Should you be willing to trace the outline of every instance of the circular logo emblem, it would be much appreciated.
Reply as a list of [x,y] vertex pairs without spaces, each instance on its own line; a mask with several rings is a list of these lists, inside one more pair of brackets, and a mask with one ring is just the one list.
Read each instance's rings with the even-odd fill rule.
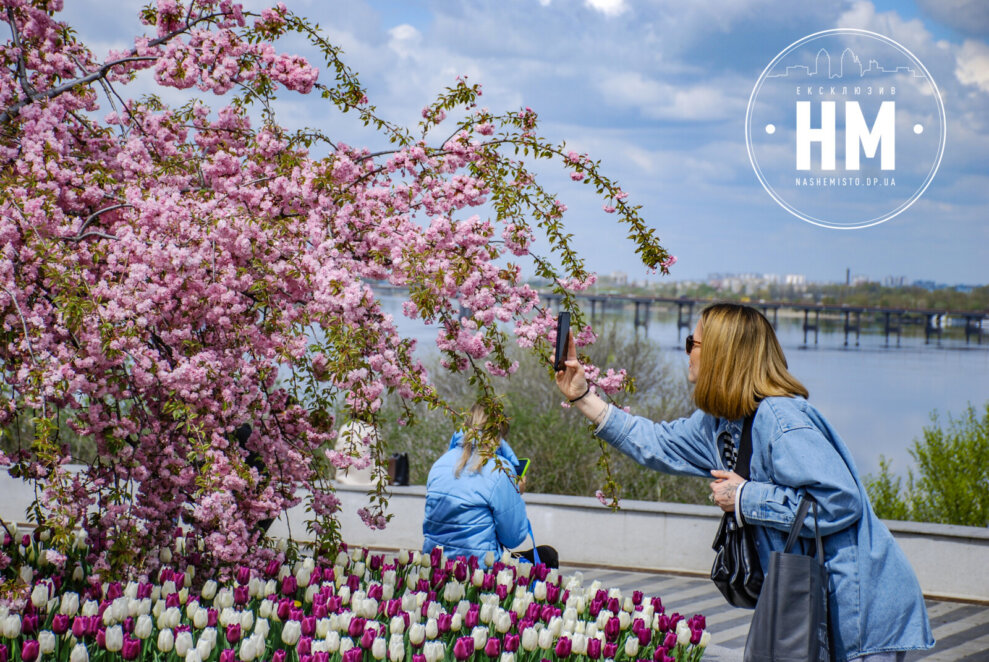
[[945,144],[946,124],[944,107],[938,88],[925,66],[906,48],[886,36],[859,29],[832,29],[813,34],[796,41],[776,56],[761,74],[751,94],[746,115],[746,143],[750,161],[760,182],[774,200],[796,217],[819,226],[840,229],[864,228],[887,221],[910,207],[925,191],[939,168]]

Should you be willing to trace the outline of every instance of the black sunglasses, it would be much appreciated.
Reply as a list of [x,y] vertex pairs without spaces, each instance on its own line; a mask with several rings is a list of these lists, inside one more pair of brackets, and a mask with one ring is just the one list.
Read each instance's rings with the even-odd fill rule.
[[687,354],[690,355],[694,346],[701,346],[701,341],[695,341],[692,333],[686,337],[685,349]]

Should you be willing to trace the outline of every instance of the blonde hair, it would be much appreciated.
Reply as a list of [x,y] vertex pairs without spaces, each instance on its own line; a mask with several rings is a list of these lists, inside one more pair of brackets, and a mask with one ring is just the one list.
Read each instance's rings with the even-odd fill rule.
[[474,460],[469,469],[473,473],[479,472],[489,458],[482,452],[477,452],[487,443],[497,446],[501,439],[506,438],[509,432],[509,424],[507,419],[502,415],[499,420],[491,418],[482,403],[475,403],[468,412],[464,435],[461,442],[462,453],[455,470],[455,476],[458,478],[473,456]]
[[762,313],[753,308],[737,304],[723,303],[710,306],[703,311],[699,323],[702,331],[700,364],[693,398],[700,409],[714,416],[729,419],[740,419],[752,414],[757,409],[759,400],[769,396],[808,397],[808,390],[788,370],[787,363],[772,326]]

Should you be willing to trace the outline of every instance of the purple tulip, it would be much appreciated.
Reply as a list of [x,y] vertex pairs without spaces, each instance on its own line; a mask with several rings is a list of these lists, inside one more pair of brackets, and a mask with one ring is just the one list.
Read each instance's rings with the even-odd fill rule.
[[677,636],[675,632],[671,631],[666,634],[663,643],[663,647],[669,650],[674,648],[677,644]]
[[653,657],[653,662],[663,662],[666,655],[668,651],[664,646],[658,646],[655,651]]
[[571,639],[565,636],[561,636],[557,642],[554,651],[557,658],[562,659],[567,657],[570,655],[572,648],[572,644]]
[[219,662],[236,662],[237,658],[235,649],[231,648],[221,650],[219,657]]
[[540,605],[534,602],[529,604],[526,610],[525,619],[534,621],[539,619],[539,615]]
[[651,641],[651,630],[644,627],[636,633],[637,635],[640,646],[647,646]]
[[508,593],[508,587],[502,584],[498,584],[495,588],[495,592],[497,595],[500,601],[504,601],[507,597]]
[[236,577],[238,584],[243,586],[248,584],[250,580],[251,573],[249,568],[244,566],[240,566],[237,571]]
[[352,639],[358,638],[363,634],[366,623],[365,619],[361,617],[355,617],[351,619],[348,630],[348,636]]
[[509,632],[505,635],[504,642],[504,651],[513,653],[517,651],[520,645],[520,635]]
[[105,628],[100,628],[96,634],[96,642],[98,647],[104,650],[106,646],[105,637]]
[[469,607],[467,612],[464,617],[464,624],[468,629],[472,629],[477,626],[479,622],[480,608],[477,603],[472,603]]
[[497,658],[501,653],[501,640],[497,637],[490,637],[486,643],[484,649],[484,654],[490,658]]
[[294,596],[298,587],[298,583],[294,575],[289,574],[283,578],[281,586],[281,593],[286,596]]
[[431,567],[435,568],[440,566],[442,558],[442,550],[438,547],[434,547],[430,552],[430,563]]
[[352,593],[357,591],[360,586],[360,578],[356,575],[352,574],[347,577],[346,584],[350,589]]
[[461,582],[461,583],[466,581],[468,570],[466,564],[461,561],[454,566],[453,574],[456,581]]
[[[0,644],[0,662],[9,662],[9,654],[8,649],[6,645]],[[6,539],[4,544],[10,544]],[[425,661],[424,657],[422,662],[426,662]]]
[[250,598],[249,587],[247,586],[236,586],[234,589],[234,602],[238,605],[244,605],[248,603]]
[[361,662],[363,655],[363,649],[359,647],[352,647],[346,651],[343,655],[342,662]]
[[80,640],[86,633],[89,617],[78,615],[72,619],[71,629],[73,636]]
[[381,570],[384,563],[384,555],[383,554],[377,555],[371,557],[370,561],[369,566],[372,571],[376,571]]
[[121,651],[121,655],[124,660],[130,661],[135,660],[140,656],[142,640],[128,636],[123,639],[123,645]]
[[414,654],[412,657],[412,662],[427,662],[426,657],[422,654]]
[[375,628],[371,627],[367,627],[364,632],[360,639],[360,646],[365,649],[370,649],[372,646],[377,634]]
[[96,636],[101,628],[101,621],[97,616],[92,616],[87,619],[86,626],[86,630],[85,634],[88,636]]
[[377,583],[370,586],[367,593],[368,597],[379,601],[383,598],[383,589],[382,585]]
[[314,634],[316,626],[316,618],[313,616],[309,616],[301,618],[301,634],[307,636],[311,636]]
[[330,653],[324,651],[321,652],[317,652],[312,655],[313,662],[329,662],[330,658]]
[[219,611],[215,608],[208,608],[207,611],[207,627],[216,627],[218,620]]
[[632,600],[634,605],[638,605],[642,604],[644,597],[643,591],[635,590],[633,591]]
[[665,614],[661,614],[658,620],[659,630],[662,632],[668,632],[670,629],[669,617]]
[[547,603],[551,604],[555,604],[559,600],[560,594],[560,587],[555,584],[547,584],[546,587],[547,591],[547,595],[546,599]]
[[106,600],[111,602],[116,599],[123,595],[123,589],[120,582],[111,582],[108,586],[106,593]]
[[153,590],[153,585],[149,582],[141,583],[138,585],[137,598],[142,600],[146,598],[150,598]]
[[660,598],[658,597],[653,597],[651,600],[652,605],[655,613],[659,614],[664,613],[665,609]]
[[166,608],[170,608],[174,607],[176,608],[180,607],[179,597],[178,593],[170,593],[166,598]]
[[237,643],[241,637],[241,627],[240,623],[231,623],[227,625],[225,635],[227,641],[231,644]]
[[602,649],[602,645],[601,640],[595,637],[588,639],[587,652],[587,656],[595,661],[601,657]]
[[443,634],[449,632],[452,626],[452,614],[444,613],[440,613],[436,619],[439,633]]
[[610,598],[607,602],[607,609],[613,613],[613,614],[617,614],[621,609],[620,601],[616,598]]
[[327,617],[329,612],[326,605],[324,604],[315,603],[313,606],[313,616],[318,620]]
[[272,658],[272,662],[284,662],[287,656],[287,652],[283,649],[279,649],[274,652]]
[[605,643],[603,646],[603,657],[610,659],[614,659],[618,650],[618,646],[617,643]]
[[312,637],[304,636],[300,638],[297,647],[297,651],[299,655],[306,655],[311,654],[312,644]]
[[620,631],[620,619],[616,616],[609,618],[604,629],[605,636],[608,642],[613,642],[617,641]]
[[24,642],[21,651],[21,659],[25,662],[33,662],[38,658],[40,651],[40,646],[38,641],[33,639],[29,639]]
[[690,627],[699,629],[703,630],[706,629],[706,618],[700,614],[696,614],[690,619],[689,623]]
[[475,648],[473,637],[468,636],[457,639],[454,645],[454,655],[457,660],[463,662],[473,655]]
[[65,634],[68,630],[70,625],[69,615],[59,613],[54,616],[52,623],[52,630],[54,634],[59,635]]
[[691,632],[690,643],[696,646],[699,642],[703,633],[703,629],[692,629]]
[[289,620],[290,612],[293,605],[292,601],[288,599],[283,599],[279,601],[276,612],[280,621],[284,622]]
[[23,617],[22,622],[22,627],[21,631],[23,635],[29,635],[34,633],[38,628],[38,614],[28,614]]

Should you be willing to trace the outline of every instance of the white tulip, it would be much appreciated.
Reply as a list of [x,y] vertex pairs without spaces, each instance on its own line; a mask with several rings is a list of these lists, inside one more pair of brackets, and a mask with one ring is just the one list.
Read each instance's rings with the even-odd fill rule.
[[354,641],[349,637],[341,637],[339,647],[339,652],[341,656],[348,650],[352,648],[356,645]]
[[479,619],[481,623],[487,624],[491,622],[494,612],[494,609],[492,605],[488,604],[482,604],[479,615]]
[[579,633],[575,633],[572,638],[572,652],[577,655],[586,655],[588,638],[583,634]]
[[624,611],[620,611],[618,615],[621,630],[627,630],[631,624],[632,620],[630,614]]
[[711,639],[711,635],[709,631],[704,630],[699,641],[698,646],[701,648],[706,648],[709,644]]
[[425,639],[426,635],[426,628],[420,623],[415,623],[410,626],[408,635],[410,643],[416,646],[421,645]]
[[588,638],[593,638],[597,636],[599,628],[596,623],[588,622],[585,628],[585,633]]
[[38,633],[38,638],[40,653],[43,655],[47,655],[51,653],[55,650],[56,640],[54,633],[48,630],[43,630]]
[[538,636],[538,647],[545,650],[551,649],[553,642],[553,633],[547,628],[540,630]]
[[515,662],[515,652],[502,652],[499,662]]
[[195,613],[192,620],[193,622],[193,626],[197,629],[202,629],[206,627],[207,623],[208,615],[208,610],[200,608]]
[[[212,653],[213,645],[209,638],[202,637],[197,644],[195,650],[202,659],[208,659]],[[188,656],[187,657],[187,662],[190,662]]]
[[43,583],[38,583],[34,588],[31,595],[31,602],[34,607],[41,610],[46,609],[49,598],[49,593],[47,584]]
[[191,633],[187,631],[183,631],[178,633],[175,637],[174,648],[178,657],[182,658],[186,657],[187,653],[193,648],[193,641]]
[[170,548],[165,547],[160,550],[159,555],[159,559],[163,564],[167,564],[171,563],[172,559],[172,554]]
[[541,601],[546,601],[547,592],[546,583],[542,581],[537,581],[533,589],[533,594],[535,599]]
[[627,657],[631,658],[635,658],[639,650],[639,642],[637,636],[630,636],[626,639],[624,651]]
[[522,649],[528,652],[533,652],[538,646],[538,633],[534,628],[530,627],[522,631],[521,642]]
[[405,657],[405,648],[404,639],[401,634],[396,634],[391,636],[388,647],[388,657],[390,662],[401,662]]
[[246,637],[241,640],[239,652],[239,658],[244,662],[252,662],[258,654],[256,645],[253,637]]
[[554,639],[556,639],[560,637],[562,631],[562,627],[563,623],[562,618],[555,616],[549,621],[547,628],[551,633]]
[[255,577],[257,576],[251,578],[248,584],[250,597],[255,598],[261,597],[262,590],[264,585],[259,577]]
[[426,658],[427,662],[438,662],[444,659],[446,652],[446,644],[442,642],[427,642],[424,646],[423,653]]
[[274,604],[270,599],[265,599],[261,601],[258,610],[258,615],[262,618],[269,618],[273,611]]
[[270,596],[278,592],[278,586],[277,582],[273,579],[269,579],[265,584],[263,591],[265,597]]
[[335,654],[339,650],[341,643],[341,638],[339,632],[331,630],[325,637],[326,649],[331,655]]
[[240,613],[239,622],[243,631],[250,631],[254,624],[254,614],[252,610],[246,610]]
[[381,637],[376,637],[373,642],[371,649],[372,657],[377,660],[383,660],[387,654],[387,643],[385,639]]
[[69,662],[89,662],[89,657],[87,647],[82,643],[77,643],[72,649],[69,658]]
[[164,582],[161,586],[161,596],[162,598],[166,597],[171,594],[176,592],[176,587],[174,581],[169,580]]
[[[396,634],[400,635],[404,633],[405,629],[405,621],[403,617],[399,615],[397,615],[391,619],[390,623],[389,630],[392,634]],[[318,631],[318,623],[317,625],[317,633]]]
[[268,620],[263,618],[258,618],[254,626],[254,633],[263,639],[267,639],[268,635],[270,632],[270,625]]
[[12,639],[18,638],[20,636],[22,627],[21,618],[19,614],[9,614],[4,620],[2,626],[2,633],[5,638]]
[[483,649],[489,637],[489,629],[485,626],[478,625],[472,630],[471,635],[474,640],[475,650]]
[[84,579],[84,573],[83,569],[81,565],[76,565],[73,571],[72,580],[79,582]]
[[277,580],[280,582],[286,577],[291,574],[291,569],[286,565],[281,565],[278,572],[277,576]]
[[494,563],[494,551],[489,551],[485,553],[484,562],[485,566],[490,568]]
[[195,648],[191,648],[187,653],[185,657],[185,662],[202,662],[202,657],[200,652]]
[[680,645],[686,645],[689,643],[691,636],[691,631],[684,621],[679,621],[676,628],[677,642]]
[[123,643],[123,631],[121,625],[114,625],[108,628],[105,633],[105,641],[106,649],[111,652],[118,652],[122,649]]
[[137,617],[134,627],[134,636],[139,639],[144,640],[148,639],[151,636],[153,625],[151,618],[147,614],[143,614]]
[[211,579],[204,583],[200,593],[202,598],[205,600],[212,600],[216,596],[218,587],[217,582]]
[[159,651],[167,653],[171,651],[174,647],[175,641],[174,634],[171,629],[160,629],[157,639],[157,647]]
[[512,625],[512,620],[509,611],[499,610],[494,619],[495,628],[498,633],[503,635],[511,629]]
[[351,596],[351,592],[349,586],[342,586],[339,590],[337,595],[341,598],[342,604],[346,605],[350,603]]
[[289,620],[284,625],[281,636],[282,642],[290,646],[295,646],[298,642],[301,635],[301,624],[299,621]]
[[426,638],[432,640],[437,638],[438,634],[438,624],[436,618],[429,618],[426,623],[425,630],[426,634]]

